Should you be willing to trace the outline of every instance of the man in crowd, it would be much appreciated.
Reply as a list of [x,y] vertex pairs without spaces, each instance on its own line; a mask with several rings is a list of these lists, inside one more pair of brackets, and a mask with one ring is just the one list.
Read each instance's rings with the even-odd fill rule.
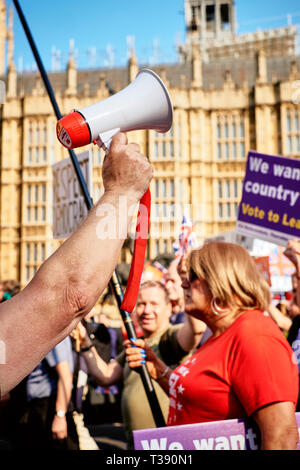
[[118,134],[113,138],[110,150],[103,163],[102,173],[105,192],[98,203],[93,207],[88,216],[71,237],[49,258],[45,261],[29,284],[17,295],[6,302],[0,304],[0,337],[1,351],[5,350],[5,360],[0,360],[0,396],[5,394],[14,387],[35,368],[54,346],[63,340],[90,311],[108,284],[119,257],[134,211],[133,209],[147,190],[152,177],[152,169],[146,157],[142,155],[137,144],[128,144],[126,134]]
[[184,294],[183,290],[181,286],[181,279],[177,271],[178,265],[179,260],[175,260],[171,262],[171,263],[164,277],[165,285],[168,292],[169,298],[171,302],[172,308],[172,312],[170,320],[171,323],[174,324],[182,323],[186,321],[186,316],[184,310]]
[[[184,324],[170,325],[170,319],[172,308],[168,293],[164,285],[157,281],[148,281],[141,285],[137,302],[135,314],[138,322],[148,343],[158,356],[162,358],[166,364],[171,367],[180,363],[199,342],[206,326],[200,321],[189,316]],[[133,448],[132,430],[156,427],[140,377],[137,373],[129,369],[125,359],[125,353],[123,352],[107,364],[97,353],[84,328],[80,328],[83,354],[87,363],[89,372],[101,386],[108,386],[124,380],[124,385],[122,397],[122,408],[123,420],[126,428],[129,448]],[[169,398],[156,382],[154,386],[159,403],[165,418],[167,417],[169,405]]]
[[76,430],[69,407],[72,392],[73,378],[73,369],[74,365],[70,338],[68,337],[54,347],[34,370],[16,388],[11,391],[6,425],[14,448],[19,449],[78,450]]

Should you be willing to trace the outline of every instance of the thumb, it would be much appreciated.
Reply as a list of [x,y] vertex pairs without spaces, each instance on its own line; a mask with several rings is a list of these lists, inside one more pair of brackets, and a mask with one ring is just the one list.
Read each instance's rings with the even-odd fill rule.
[[128,143],[128,139],[126,134],[124,133],[117,133],[112,139],[110,150],[114,151],[116,146],[116,148],[122,145],[127,145]]

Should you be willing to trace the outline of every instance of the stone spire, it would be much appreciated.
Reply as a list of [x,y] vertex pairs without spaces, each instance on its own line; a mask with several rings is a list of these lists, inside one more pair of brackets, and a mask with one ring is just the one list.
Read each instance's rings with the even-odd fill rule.
[[265,51],[262,48],[257,51],[256,56],[257,71],[256,80],[257,83],[266,83],[267,81],[267,62],[266,55]]
[[109,91],[106,82],[106,78],[104,73],[101,73],[99,77],[98,86],[96,95],[99,100],[99,101],[104,99],[108,97],[109,95]]
[[130,56],[128,62],[128,82],[130,83],[135,79],[137,75],[139,70],[137,58],[135,52],[134,46],[133,45],[130,51]]
[[77,93],[77,69],[75,60],[74,55],[74,42],[72,39],[70,42],[70,49],[69,58],[67,66],[67,87],[66,94],[70,96],[78,94]]
[[192,79],[191,86],[194,88],[201,88],[203,84],[202,69],[202,59],[200,49],[196,44],[194,44],[192,50]]
[[17,96],[17,72],[16,67],[14,61],[14,44],[13,21],[13,9],[11,6],[9,13],[9,21],[7,37],[8,41],[8,67],[7,90],[7,98],[13,98]]
[[290,70],[289,77],[290,81],[297,80],[299,77],[299,73],[296,60],[294,59],[293,59],[290,66]]
[[0,0],[0,76],[3,76],[5,73],[5,47],[7,35],[6,16],[6,5],[5,0]]
[[14,62],[14,42],[13,23],[13,9],[14,8],[10,7],[9,14],[9,19],[7,35],[8,45],[8,60],[7,58],[8,64],[9,66],[13,64]]

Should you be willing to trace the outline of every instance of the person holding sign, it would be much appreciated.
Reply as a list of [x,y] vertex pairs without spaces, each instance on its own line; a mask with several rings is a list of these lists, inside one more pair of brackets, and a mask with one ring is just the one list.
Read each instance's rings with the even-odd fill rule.
[[[174,325],[170,323],[172,307],[168,292],[164,285],[158,281],[148,281],[140,285],[135,314],[138,324],[149,347],[166,363],[173,368],[182,362],[199,342],[205,330],[205,323],[188,316],[186,322]],[[106,387],[123,381],[123,387],[121,403],[122,413],[129,449],[133,449],[133,438],[132,431],[137,429],[154,428],[155,424],[151,410],[147,402],[145,393],[139,376],[128,368],[124,351],[107,364],[97,352],[83,325],[78,325],[80,336],[81,350],[91,375],[98,384]],[[163,414],[167,419],[169,404],[168,395],[154,382],[156,394]]]
[[110,150],[103,163],[102,173],[105,192],[98,203],[93,207],[87,217],[78,228],[51,257],[45,261],[29,284],[16,296],[0,305],[0,397],[4,395],[13,388],[34,369],[53,347],[69,335],[79,322],[92,308],[108,284],[117,263],[123,243],[127,236],[127,231],[137,204],[148,188],[152,177],[152,169],[146,157],[141,154],[139,144],[128,143],[126,135],[120,133],[113,138]]
[[260,428],[262,449],[297,449],[298,432],[295,414],[298,392],[298,372],[291,347],[280,330],[270,317],[264,314],[270,302],[270,293],[254,262],[246,250],[240,246],[227,243],[213,242],[189,253],[186,263],[182,261],[180,267],[183,287],[185,291],[185,310],[187,314],[205,322],[212,332],[212,336],[186,361],[172,372],[141,339],[135,341],[133,349],[131,341],[126,343],[127,360],[132,369],[138,366],[143,358],[139,352],[141,347],[146,353],[146,363],[151,375],[169,395],[170,401],[168,425],[174,426],[231,419],[246,419],[251,416]]

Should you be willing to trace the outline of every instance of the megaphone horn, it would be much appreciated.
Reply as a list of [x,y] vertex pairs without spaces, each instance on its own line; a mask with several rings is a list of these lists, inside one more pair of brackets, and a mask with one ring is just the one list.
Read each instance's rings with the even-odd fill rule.
[[136,130],[149,129],[162,133],[166,132],[171,128],[173,120],[173,112],[172,103],[167,89],[159,76],[149,69],[142,69],[138,74],[134,81],[121,91],[110,97],[98,103],[85,108],[79,111],[75,110],[58,121],[57,126],[57,136],[62,145],[69,149],[73,149],[87,145],[93,142],[106,149],[109,145],[112,138],[116,133]]

